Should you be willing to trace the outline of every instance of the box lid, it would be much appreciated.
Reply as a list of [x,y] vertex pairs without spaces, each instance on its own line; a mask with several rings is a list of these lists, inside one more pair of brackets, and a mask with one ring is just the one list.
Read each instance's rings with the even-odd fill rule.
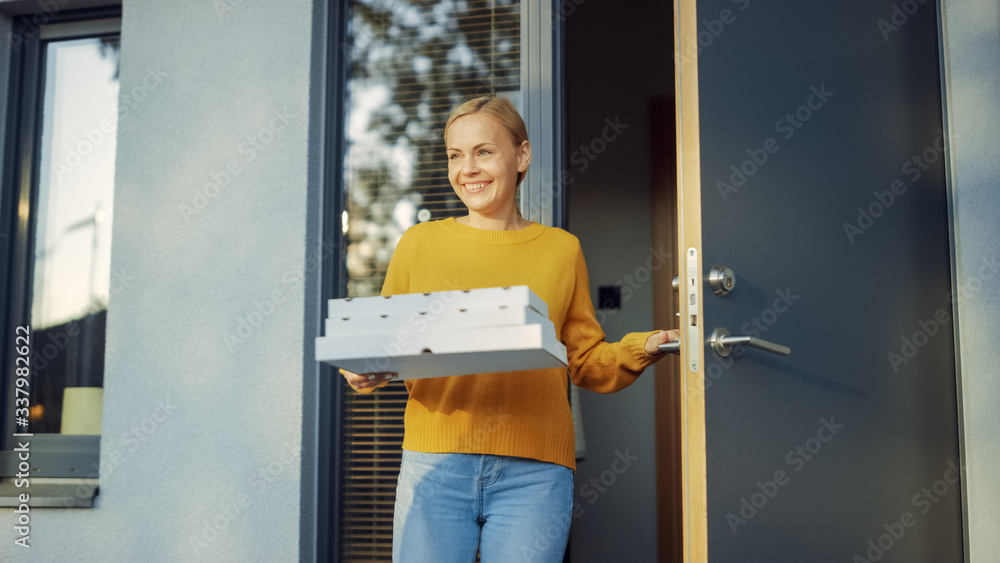
[[512,286],[422,293],[404,294],[385,297],[378,296],[335,299],[328,301],[328,317],[347,317],[363,315],[383,315],[420,312],[439,314],[448,309],[528,306],[536,310],[544,317],[548,318],[548,306],[527,286]]
[[364,334],[375,335],[399,333],[401,338],[405,339],[428,330],[436,330],[456,328],[477,328],[493,326],[508,326],[547,322],[549,320],[533,308],[526,306],[494,306],[470,308],[450,308],[436,314],[430,311],[412,311],[371,315],[334,316],[326,319],[324,335],[330,337],[348,334]]

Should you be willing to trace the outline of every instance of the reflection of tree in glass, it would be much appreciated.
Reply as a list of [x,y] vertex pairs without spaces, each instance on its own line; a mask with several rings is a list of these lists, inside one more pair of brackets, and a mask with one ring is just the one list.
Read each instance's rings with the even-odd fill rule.
[[120,36],[106,37],[100,38],[99,51],[102,59],[110,59],[114,65],[114,73],[112,78],[115,82],[119,79],[120,63]]
[[349,33],[351,41],[342,51],[349,63],[347,139],[348,149],[344,176],[347,188],[349,295],[369,295],[379,292],[391,252],[403,231],[418,220],[436,219],[463,214],[464,208],[449,185],[442,135],[444,123],[453,107],[474,96],[492,93],[516,96],[520,89],[520,8],[517,0],[428,0],[357,0],[354,4]]

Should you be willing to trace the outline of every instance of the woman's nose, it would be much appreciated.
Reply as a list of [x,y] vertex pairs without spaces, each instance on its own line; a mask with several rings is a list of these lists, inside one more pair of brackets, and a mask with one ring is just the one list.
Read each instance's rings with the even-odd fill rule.
[[468,158],[464,160],[462,168],[462,173],[466,175],[475,175],[479,170],[479,168],[475,158]]

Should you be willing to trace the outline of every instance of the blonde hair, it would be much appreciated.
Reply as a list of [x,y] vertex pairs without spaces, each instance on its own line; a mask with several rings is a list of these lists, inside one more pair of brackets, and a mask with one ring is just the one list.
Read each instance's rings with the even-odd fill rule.
[[[494,119],[507,131],[515,148],[520,148],[524,141],[528,141],[528,136],[526,126],[521,116],[508,100],[490,95],[486,95],[466,101],[454,109],[447,120],[444,130],[444,137],[454,121],[463,116],[471,114],[482,113]],[[517,182],[518,187],[525,177],[526,172],[519,172]]]

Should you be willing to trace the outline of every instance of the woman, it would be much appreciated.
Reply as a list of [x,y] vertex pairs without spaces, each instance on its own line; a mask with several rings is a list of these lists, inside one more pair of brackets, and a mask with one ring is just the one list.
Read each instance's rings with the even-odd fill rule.
[[[569,530],[575,465],[575,441],[567,393],[566,368],[513,373],[493,373],[405,381],[409,394],[404,420],[403,456],[395,504],[393,561],[473,562],[479,549],[483,563],[514,561],[561,561]],[[531,147],[523,120],[507,100],[487,96],[470,100],[452,111],[444,131],[450,184],[470,212],[465,216],[420,224],[408,230],[397,244],[382,291],[383,295],[517,285],[527,285],[548,304],[550,318],[567,349],[570,377],[577,386],[607,394],[628,386],[660,356],[658,344],[677,339],[676,331],[630,333],[619,343],[604,343],[604,333],[594,317],[585,262],[578,240],[569,233],[524,219],[516,205],[516,193],[531,161]],[[347,381],[362,393],[384,384],[396,374],[345,374]]]

